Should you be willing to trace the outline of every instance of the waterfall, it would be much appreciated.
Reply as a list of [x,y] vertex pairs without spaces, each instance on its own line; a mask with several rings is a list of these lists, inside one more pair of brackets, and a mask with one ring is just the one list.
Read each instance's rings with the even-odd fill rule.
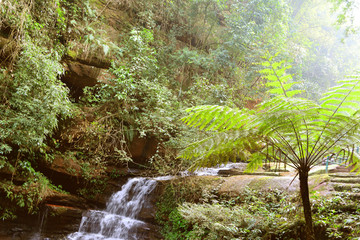
[[[46,206],[45,209],[40,212],[39,219],[39,225],[38,230],[29,237],[30,240],[37,240],[42,239],[41,236],[42,230],[47,218],[48,213],[48,209]],[[46,238],[44,238],[44,240],[48,239]]]
[[[121,190],[112,195],[107,204],[105,211],[92,210],[88,211],[83,215],[78,232],[73,233],[67,236],[69,240],[137,240],[144,239],[144,234],[146,234],[146,223],[138,219],[138,215],[143,208],[146,207],[148,195],[153,191],[156,185],[157,181],[144,178],[132,178],[123,186]],[[144,231],[139,231],[140,228]]]

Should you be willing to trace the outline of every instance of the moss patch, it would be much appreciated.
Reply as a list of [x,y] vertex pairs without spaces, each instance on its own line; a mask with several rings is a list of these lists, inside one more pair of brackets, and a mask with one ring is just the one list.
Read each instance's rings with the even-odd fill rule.
[[271,181],[274,178],[266,176],[268,177],[262,177],[255,179],[251,182],[250,183],[248,186],[251,188],[258,190],[260,190],[264,188],[264,186],[268,186]]
[[67,50],[67,55],[73,59],[76,59],[77,55],[76,51],[71,50]]
[[299,182],[297,177],[292,183],[293,177],[282,177],[262,176],[258,176],[242,175],[240,176],[236,176],[225,178],[224,182],[219,190],[220,194],[227,194],[235,196],[243,192],[246,187],[249,187],[261,191],[261,190],[276,189],[284,190],[290,192],[297,192],[299,188]]
[[317,174],[309,177],[309,190],[310,192],[315,191],[326,194],[329,190],[329,186],[328,182],[330,181],[330,178],[328,174]]

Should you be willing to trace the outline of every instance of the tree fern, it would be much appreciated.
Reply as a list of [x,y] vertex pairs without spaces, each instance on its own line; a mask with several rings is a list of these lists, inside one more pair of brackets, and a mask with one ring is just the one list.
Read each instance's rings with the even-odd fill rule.
[[189,109],[189,115],[182,119],[186,124],[213,133],[208,138],[192,144],[181,153],[180,157],[194,161],[194,167],[215,165],[237,157],[249,159],[248,170],[253,170],[258,168],[266,157],[276,161],[285,161],[297,170],[300,178],[300,191],[303,203],[306,225],[307,239],[314,239],[307,179],[310,169],[321,162],[327,156],[336,156],[340,154],[347,156],[354,166],[354,169],[359,169],[360,163],[359,156],[354,150],[354,145],[360,142],[360,76],[355,76],[339,82],[339,86],[334,87],[324,94],[319,104],[310,100],[292,97],[300,91],[294,91],[290,89],[295,83],[289,81],[292,77],[286,74],[287,66],[282,62],[275,62],[272,56],[262,64],[265,68],[261,72],[267,80],[267,86],[271,89],[267,92],[276,96],[258,105],[254,110],[244,109],[237,109],[221,106],[200,106]]

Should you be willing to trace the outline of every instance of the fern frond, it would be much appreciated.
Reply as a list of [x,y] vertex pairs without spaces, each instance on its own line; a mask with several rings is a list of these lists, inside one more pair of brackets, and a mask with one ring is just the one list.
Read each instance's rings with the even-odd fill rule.
[[229,132],[219,132],[207,138],[191,144],[185,149],[178,156],[193,163],[191,169],[195,169],[201,167],[208,167],[216,165],[216,164],[225,163],[229,161],[234,161],[238,158],[245,160],[251,156],[251,152],[257,150],[262,147],[258,143],[258,138],[249,131],[233,131]]
[[340,84],[332,88],[327,92],[322,95],[324,96],[320,99],[322,108],[328,109],[332,111],[332,116],[339,112],[344,113],[350,115],[354,114],[357,110],[360,103],[360,76],[353,76],[345,80],[339,81],[337,82]]
[[[360,76],[354,76],[345,80],[339,81],[340,85],[331,88],[330,91],[324,94],[320,105],[323,113],[318,116],[327,122],[323,125],[323,129],[319,133],[313,146],[312,153],[318,151],[322,152],[328,149],[327,145],[329,141],[327,136],[331,136],[331,134],[336,134],[334,144],[338,144],[342,138],[346,138],[352,134],[354,129],[358,128],[358,118],[355,116],[360,106],[356,107],[356,104],[360,104]],[[333,130],[340,129],[335,133]],[[346,132],[341,133],[342,129]],[[325,139],[325,144],[323,140],[323,139]],[[315,154],[316,157],[319,154]]]
[[299,82],[292,82],[292,74],[286,74],[286,70],[290,69],[293,66],[286,64],[285,60],[278,62],[274,61],[274,59],[278,54],[278,53],[273,56],[268,57],[264,57],[264,62],[260,63],[264,67],[266,67],[258,72],[263,76],[263,78],[267,79],[266,86],[270,89],[266,92],[273,95],[282,95],[287,97],[291,97],[296,95],[302,92],[302,90],[290,90],[294,85]]
[[189,115],[181,119],[181,120],[189,126],[199,128],[200,130],[211,131],[216,131],[229,130],[233,128],[238,129],[247,122],[251,119],[252,114],[253,110],[245,109],[240,110],[235,108],[230,108],[226,106],[217,106],[205,105],[203,106],[199,106],[187,109],[187,112],[189,112]]
[[263,166],[264,154],[260,153],[262,152],[259,152],[252,154],[248,164],[246,167],[245,172],[253,172],[257,170],[258,169]]
[[[264,149],[267,144],[276,153],[270,157],[276,161],[283,161],[276,154],[282,155],[284,159],[297,169],[309,169],[320,162],[326,156],[340,152],[349,155],[350,146],[360,143],[360,76],[355,76],[340,82],[339,86],[334,87],[324,94],[319,104],[307,99],[290,97],[300,91],[288,91],[295,83],[290,82],[290,76],[286,74],[287,67],[283,66],[284,62],[274,62],[272,57],[262,65],[268,68],[261,71],[268,80],[268,86],[274,88],[268,91],[278,96],[261,103],[252,110],[231,108],[224,106],[201,106],[188,109],[189,115],[182,119],[187,125],[207,131],[212,131],[213,135],[208,138],[192,144],[181,153],[180,157],[194,161],[194,167],[214,165],[237,158],[250,160],[248,170],[255,170],[261,165],[264,158],[269,156]],[[355,152],[352,156],[355,169],[360,169],[360,161],[358,156]]]

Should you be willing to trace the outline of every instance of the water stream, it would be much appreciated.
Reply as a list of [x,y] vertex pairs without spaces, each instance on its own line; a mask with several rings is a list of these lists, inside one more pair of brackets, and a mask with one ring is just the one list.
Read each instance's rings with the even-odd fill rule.
[[[149,207],[149,195],[156,188],[157,181],[168,180],[173,178],[176,176],[163,176],[154,179],[138,178],[132,178],[124,185],[121,190],[112,195],[112,196],[107,203],[106,209],[102,211],[96,210],[90,210],[84,213],[81,222],[78,232],[72,233],[66,237],[70,240],[139,240],[148,239],[147,236],[149,229],[147,223],[141,220],[139,214],[142,210]],[[239,167],[235,164],[227,164],[212,168],[203,168],[191,173],[183,171],[182,176],[195,175],[217,175],[218,171],[222,169],[229,169]]]
[[154,180],[143,178],[132,178],[124,185],[121,190],[112,195],[112,196],[107,203],[106,209],[102,211],[96,210],[90,210],[83,215],[78,232],[68,235],[68,239],[73,240],[137,240],[144,239],[146,234],[147,224],[139,219],[139,213],[143,208],[147,207],[149,194],[153,191],[157,184],[156,180]]

